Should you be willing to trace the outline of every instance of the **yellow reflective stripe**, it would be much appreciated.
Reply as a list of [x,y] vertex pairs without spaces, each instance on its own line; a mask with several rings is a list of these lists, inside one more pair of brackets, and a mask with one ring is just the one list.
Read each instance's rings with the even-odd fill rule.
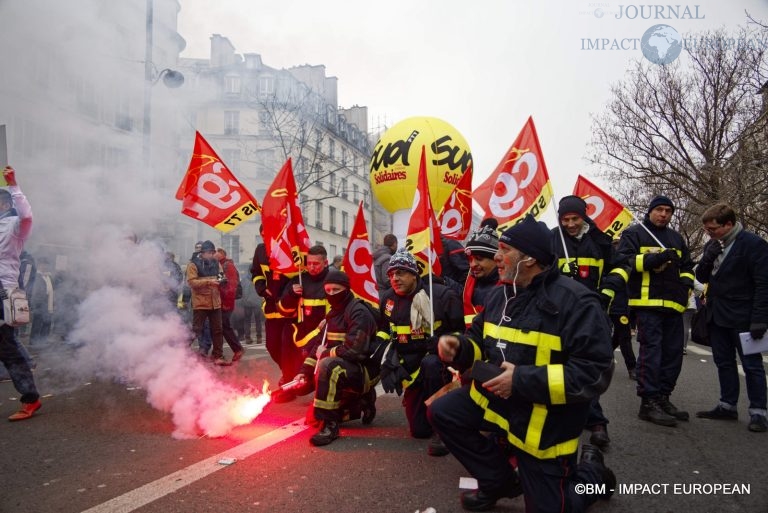
[[298,332],[297,324],[293,326],[294,332],[294,344],[298,347],[302,347],[306,345],[309,341],[320,333],[320,331],[317,327],[308,333],[303,337],[297,341],[295,338]]
[[331,349],[330,354],[331,357],[336,357],[337,355],[337,348],[340,346],[336,346]]
[[328,332],[326,336],[327,340],[332,341],[344,341],[346,334],[343,332]]
[[600,291],[601,293],[610,297],[613,298],[615,297],[615,293],[612,289],[606,288],[605,288]]
[[268,319],[277,319],[284,318],[284,316],[278,312],[273,312],[269,313],[265,313],[265,318]]
[[566,404],[565,389],[564,368],[562,364],[553,364],[547,366],[548,386],[550,394],[550,402],[553,404]]
[[648,299],[646,293],[646,297],[638,299],[629,299],[629,306],[642,307],[663,307],[672,309],[681,313],[685,311],[688,305],[683,305],[670,300],[660,299]]
[[[498,426],[506,432],[508,441],[515,446],[529,454],[541,459],[552,459],[557,457],[570,455],[577,452],[579,442],[579,438],[570,439],[543,450],[539,448],[541,432],[540,426],[538,435],[532,435],[526,434],[526,441],[531,440],[539,440],[536,446],[529,445],[511,433],[508,420],[504,417],[498,414],[489,408],[489,401],[482,393],[477,390],[474,380],[470,386],[470,397],[484,412],[483,418],[487,421]],[[537,414],[536,423],[546,419],[546,407],[542,405],[534,405],[534,409],[538,406],[544,409],[543,419],[541,413]],[[534,420],[532,415],[531,423],[529,424],[528,431],[530,431]]]
[[598,275],[602,275],[604,264],[604,260],[588,257],[569,257],[568,259],[564,258],[560,258],[558,261],[559,268],[563,269],[562,268],[568,263],[575,261],[578,266],[582,266],[595,267],[598,269]]
[[323,409],[337,409],[340,405],[340,399],[336,399],[339,376],[346,373],[346,370],[340,366],[335,366],[329,377],[329,387],[327,395],[327,400],[320,400],[315,397],[314,406]]
[[269,264],[260,263],[260,267],[262,271],[262,273],[266,275],[271,269],[269,265]]
[[390,333],[385,331],[379,331],[376,333],[376,337],[381,339],[384,341],[388,341],[390,338]]
[[252,278],[252,283],[255,284],[259,281],[266,281],[266,277],[262,275],[257,275]]
[[624,269],[620,268],[615,268],[608,274],[615,274],[619,275],[623,279],[625,283],[629,281],[629,276],[627,272]]
[[420,372],[420,367],[418,367],[414,372],[410,374],[411,378],[410,381],[406,380],[402,380],[401,384],[404,389],[409,387],[409,386],[415,382]]
[[551,351],[562,351],[561,340],[559,336],[536,331],[524,332],[518,328],[502,327],[487,321],[484,325],[484,336],[499,339],[506,342],[522,344],[537,347],[535,365],[546,365],[551,362]]
[[694,280],[694,276],[692,273],[682,272],[680,274],[681,279],[682,278],[686,278],[692,281]]
[[408,335],[411,333],[411,329],[410,325],[406,326],[399,325],[392,325],[392,332],[398,335],[403,334]]
[[525,438],[525,445],[529,447],[534,447],[539,448],[541,444],[541,436],[548,412],[545,405],[534,403],[533,406],[530,419]]
[[465,314],[464,319],[465,325],[469,326],[476,315],[477,314],[473,313],[471,314]]
[[316,366],[317,361],[315,357],[307,357],[304,361],[303,363],[306,365],[314,367],[315,366]]
[[643,254],[639,254],[635,256],[635,264],[634,264],[636,272],[642,272],[644,271],[643,264]]
[[328,303],[326,299],[312,299],[304,298],[303,303],[304,306],[309,306],[313,307],[318,306],[326,306]]
[[482,350],[480,346],[472,340],[470,340],[472,348],[473,348],[473,361],[479,360],[482,359]]

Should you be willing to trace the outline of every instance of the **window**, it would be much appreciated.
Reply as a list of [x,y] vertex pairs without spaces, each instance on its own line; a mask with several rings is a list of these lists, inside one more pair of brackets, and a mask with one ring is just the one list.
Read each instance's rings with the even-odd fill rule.
[[342,165],[346,165],[347,161],[347,151],[345,147],[342,147],[341,150],[341,163]]
[[334,192],[336,188],[336,174],[335,172],[331,172],[329,176],[330,184],[330,186],[329,191]]
[[239,134],[239,111],[224,111],[224,134]]
[[259,79],[259,93],[261,97],[265,97],[270,96],[274,94],[274,78],[271,76],[261,76]]
[[353,202],[357,203],[358,201],[359,188],[357,184],[353,184],[353,196],[352,198]]
[[226,76],[224,79],[224,90],[225,94],[230,95],[238,95],[241,91],[241,81],[239,76]]
[[320,229],[324,228],[323,227],[323,220],[322,205],[320,201],[316,201],[315,204],[315,226]]
[[234,173],[240,170],[241,149],[224,149],[221,156],[225,165]]
[[330,244],[329,246],[329,250],[328,255],[329,259],[331,259],[337,255],[337,246],[334,244]]
[[329,231],[333,233],[336,233],[336,208],[334,207],[329,207]]
[[335,142],[332,138],[329,141],[329,158],[334,159],[335,157]]
[[341,187],[340,196],[345,199],[348,199],[348,189],[347,191],[348,186],[347,179],[342,177],[341,182]]
[[222,247],[227,253],[227,258],[232,259],[235,264],[239,263],[240,249],[239,235],[222,235]]
[[348,212],[342,211],[341,216],[342,214],[342,231],[341,235],[344,236],[348,236],[349,232],[349,219]]

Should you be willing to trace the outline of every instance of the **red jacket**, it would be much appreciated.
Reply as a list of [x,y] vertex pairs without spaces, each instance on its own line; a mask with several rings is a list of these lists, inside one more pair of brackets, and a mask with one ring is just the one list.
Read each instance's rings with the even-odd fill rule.
[[221,307],[223,311],[232,311],[235,307],[235,298],[237,285],[239,281],[239,273],[234,263],[231,259],[223,259],[220,263],[223,269],[227,283],[220,286],[221,302],[222,303]]

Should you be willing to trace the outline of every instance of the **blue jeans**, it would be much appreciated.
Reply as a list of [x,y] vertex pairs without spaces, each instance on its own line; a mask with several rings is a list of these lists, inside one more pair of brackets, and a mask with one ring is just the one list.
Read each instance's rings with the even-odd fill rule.
[[33,403],[39,399],[39,394],[37,390],[31,370],[20,350],[14,334],[14,328],[4,324],[0,328],[0,360],[7,369],[15,388],[21,395],[21,403]]
[[761,353],[747,355],[743,354],[737,329],[725,328],[709,322],[708,326],[710,337],[713,359],[717,367],[720,387],[720,401],[734,407],[737,405],[740,385],[735,355],[738,353],[744,370],[750,414],[757,413],[765,414],[766,408],[766,376]]

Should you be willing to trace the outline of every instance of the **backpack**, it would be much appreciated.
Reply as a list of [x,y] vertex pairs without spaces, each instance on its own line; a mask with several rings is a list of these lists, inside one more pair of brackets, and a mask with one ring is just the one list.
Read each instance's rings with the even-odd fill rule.
[[232,262],[228,262],[228,265],[233,267],[235,269],[237,276],[237,283],[235,291],[235,299],[241,299],[243,295],[243,290],[240,277],[239,272],[237,268]]
[[0,289],[0,297],[2,297],[2,323],[15,327],[21,326],[30,322],[30,310],[26,294],[24,290],[16,287],[15,289],[8,291]]

